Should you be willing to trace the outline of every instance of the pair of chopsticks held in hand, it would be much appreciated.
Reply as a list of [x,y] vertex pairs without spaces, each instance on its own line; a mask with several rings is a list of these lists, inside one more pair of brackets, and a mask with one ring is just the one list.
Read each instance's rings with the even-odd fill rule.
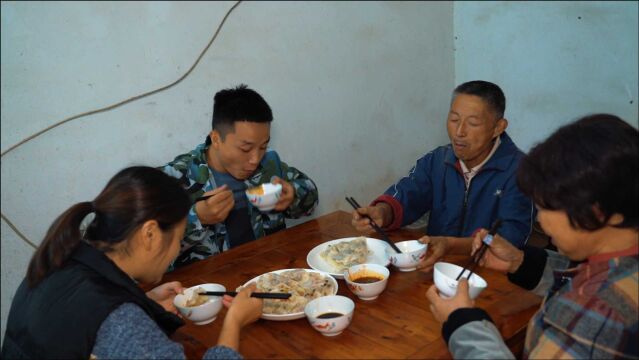
[[[252,292],[250,296],[256,298],[269,299],[287,299],[291,297],[292,293],[274,293]],[[238,294],[234,291],[205,291],[198,294],[204,295],[215,296],[219,296],[228,295],[234,297]]]
[[501,224],[501,219],[497,219],[493,224],[489,231],[488,235],[483,239],[481,245],[477,251],[468,263],[464,266],[459,274],[456,278],[456,281],[460,281],[459,280],[467,269],[469,272],[467,279],[470,279],[476,267],[488,248],[492,242],[494,237],[496,234],[498,229]]
[[348,197],[347,195],[346,200],[357,212],[361,216],[369,219],[371,227],[372,227],[382,236],[383,240],[387,242],[395,252],[399,254],[403,252],[391,241],[383,230],[376,223],[370,216],[362,214],[358,212],[358,208],[362,208],[353,197]]

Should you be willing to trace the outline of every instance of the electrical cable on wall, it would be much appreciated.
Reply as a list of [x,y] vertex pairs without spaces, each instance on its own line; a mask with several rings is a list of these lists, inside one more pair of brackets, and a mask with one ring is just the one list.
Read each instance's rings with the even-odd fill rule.
[[[186,78],[194,69],[211,46],[217,37],[225,22],[231,13],[243,0],[239,0],[229,9],[221,21],[212,37],[206,46],[202,51],[193,64],[182,76],[175,81],[169,84],[154,90],[135,96],[126,99],[117,103],[98,109],[85,112],[69,117],[50,126],[24,139],[0,154],[0,158],[29,141],[47,132],[52,129],[70,121],[96,114],[112,110],[124,105],[130,103],[166,90],[176,85]],[[29,245],[35,249],[38,247],[31,241],[0,211],[1,217],[18,236]]]

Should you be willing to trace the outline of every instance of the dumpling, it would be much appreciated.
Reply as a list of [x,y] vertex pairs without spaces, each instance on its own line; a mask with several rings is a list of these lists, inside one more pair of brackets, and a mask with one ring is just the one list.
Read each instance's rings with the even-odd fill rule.
[[334,268],[336,272],[341,272],[349,268],[350,266],[365,263],[369,253],[367,246],[365,237],[359,237],[353,240],[339,242],[336,244],[328,245],[326,249],[320,253],[320,257],[326,261],[330,265]]

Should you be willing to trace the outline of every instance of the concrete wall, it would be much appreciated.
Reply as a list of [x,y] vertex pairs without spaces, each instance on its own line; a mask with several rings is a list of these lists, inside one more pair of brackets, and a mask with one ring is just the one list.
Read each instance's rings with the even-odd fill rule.
[[[417,157],[428,149],[447,141],[443,123],[448,109],[449,93],[454,84],[452,3],[333,2],[244,2],[232,13],[220,35],[193,73],[176,87],[115,110],[67,123],[20,147],[2,158],[2,212],[38,244],[55,217],[74,203],[94,198],[114,173],[131,164],[160,165],[200,143],[209,129],[214,92],[244,82],[261,93],[273,108],[272,145],[286,162],[301,169],[315,180],[320,190],[320,205],[314,216],[348,207],[343,198],[347,194],[367,203],[409,169]],[[170,83],[190,67],[233,2],[45,2],[2,2],[1,37],[2,76],[1,131],[2,151],[35,132],[69,116],[102,107]],[[2,220],[1,315],[2,337],[12,297],[24,274],[33,249],[20,240]]]
[[527,151],[535,143],[545,138],[559,126],[586,114],[596,112],[609,112],[617,115],[638,127],[638,103],[637,94],[639,85],[638,74],[638,2],[589,2],[566,2],[456,2],[454,6],[455,58],[455,84],[476,79],[490,80],[500,85],[507,96],[506,116],[510,121],[508,132],[523,151]]
[[[509,132],[524,151],[567,121],[590,112],[613,112],[637,126],[637,32],[637,2],[446,2],[420,3],[244,2],[231,15],[214,45],[191,75],[175,88],[112,111],[65,124],[2,157],[2,211],[37,244],[54,218],[75,202],[94,198],[116,171],[131,164],[159,165],[199,143],[209,129],[213,95],[217,90],[244,82],[261,92],[273,109],[272,145],[285,160],[309,174],[320,187],[320,206],[314,216],[347,207],[342,199],[347,193],[366,203],[407,171],[423,152],[447,141],[444,126],[451,91],[455,84],[481,78],[499,83],[508,97]],[[232,2],[112,2],[32,3],[1,2],[1,147],[4,151],[23,138],[70,115],[105,106],[174,81],[188,69],[208,41]],[[1,222],[1,337],[13,295],[34,251]]]

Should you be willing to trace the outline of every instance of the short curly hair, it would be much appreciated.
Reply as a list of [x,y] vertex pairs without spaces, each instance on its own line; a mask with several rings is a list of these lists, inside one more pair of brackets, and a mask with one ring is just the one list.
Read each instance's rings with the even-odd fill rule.
[[639,132],[635,128],[616,116],[608,114],[595,114],[586,116],[560,128],[546,140],[532,148],[528,155],[523,158],[518,169],[517,181],[522,192],[531,197],[536,204],[544,209],[565,211],[573,228],[594,231],[606,226],[612,215],[619,214],[623,216],[623,221],[614,227],[639,229],[638,213],[639,187]]

